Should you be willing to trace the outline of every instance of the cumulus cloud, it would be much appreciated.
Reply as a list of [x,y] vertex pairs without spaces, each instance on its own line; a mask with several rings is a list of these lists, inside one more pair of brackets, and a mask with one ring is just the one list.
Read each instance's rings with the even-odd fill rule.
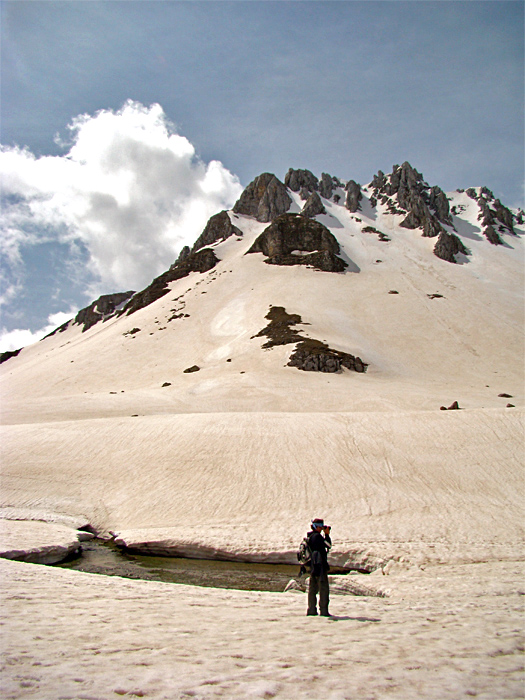
[[[129,100],[119,111],[102,110],[93,115],[78,115],[68,127],[69,141],[59,143],[65,149],[65,155],[37,157],[26,148],[1,147],[0,168],[3,191],[2,245],[7,266],[14,272],[23,265],[23,253],[26,247],[53,240],[74,247],[80,244],[87,252],[89,269],[93,280],[89,293],[93,296],[106,292],[142,288],[171,264],[183,245],[192,243],[203,229],[208,218],[221,209],[230,208],[242,190],[238,179],[216,160],[206,164],[196,156],[194,147],[185,137],[177,134],[158,103],[148,107]],[[10,284],[7,299],[16,294],[17,284]]]
[[49,315],[46,325],[40,329],[34,332],[28,329],[16,329],[9,331],[4,328],[0,329],[0,353],[17,350],[38,341],[50,333],[59,326],[72,318],[76,315],[77,310],[71,310],[67,313],[63,312],[59,312]]

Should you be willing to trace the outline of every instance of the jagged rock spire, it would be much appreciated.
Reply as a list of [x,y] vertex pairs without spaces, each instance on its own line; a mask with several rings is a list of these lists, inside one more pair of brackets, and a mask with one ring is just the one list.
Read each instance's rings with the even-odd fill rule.
[[482,232],[492,245],[502,245],[503,243],[496,229],[497,227],[501,233],[506,228],[509,232],[514,234],[514,218],[512,212],[501,204],[500,200],[495,198],[493,193],[487,187],[480,187],[479,195],[473,187],[466,190],[466,194],[477,202],[480,209],[478,220],[481,220]]
[[284,183],[291,190],[295,192],[300,192],[305,189],[309,193],[319,190],[319,182],[316,176],[311,171],[304,169],[296,169],[290,168],[285,176]]
[[303,208],[300,215],[307,217],[312,218],[318,215],[326,213],[325,208],[319,195],[317,192],[313,192],[307,199]]
[[263,173],[252,181],[243,192],[233,208],[234,213],[246,215],[255,217],[259,222],[270,222],[278,216],[288,211],[292,202],[284,184],[272,173]]
[[244,236],[242,231],[233,224],[227,211],[222,211],[209,219],[202,233],[197,239],[190,252],[195,252],[201,248],[211,245],[220,240],[225,240],[233,235],[240,237]]
[[395,164],[391,174],[387,176],[380,170],[371,183],[373,190],[373,200],[388,204],[394,213],[399,213],[392,200],[395,195],[397,202],[397,207],[407,212],[405,219],[399,224],[403,227],[413,229],[419,228],[423,229],[423,236],[434,237],[446,231],[441,223],[452,225],[448,200],[444,192],[437,186],[431,187],[423,180],[423,176],[406,161],[400,166]]

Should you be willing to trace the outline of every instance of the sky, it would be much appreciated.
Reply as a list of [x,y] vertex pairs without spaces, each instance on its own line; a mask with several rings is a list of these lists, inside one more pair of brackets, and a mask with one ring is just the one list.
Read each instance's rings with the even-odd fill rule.
[[429,182],[447,191],[485,184],[509,207],[524,206],[524,4],[502,0],[322,0],[207,0],[76,0],[8,0],[1,3],[1,100],[0,125],[1,227],[0,352],[33,343],[101,294],[141,289],[173,263],[182,245],[193,243],[212,214],[232,206],[242,189],[261,172],[274,172],[281,180],[290,166],[367,183],[379,169],[389,173],[393,165],[408,160]]

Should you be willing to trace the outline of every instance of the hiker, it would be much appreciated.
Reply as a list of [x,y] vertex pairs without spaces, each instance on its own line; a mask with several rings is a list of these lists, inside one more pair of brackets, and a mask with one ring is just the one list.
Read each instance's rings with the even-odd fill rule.
[[308,591],[308,604],[307,615],[317,615],[317,595],[319,592],[319,598],[320,612],[321,616],[330,616],[328,609],[329,603],[329,588],[328,575],[329,567],[327,559],[327,554],[332,545],[330,534],[330,527],[324,525],[324,520],[319,518],[314,518],[311,524],[311,530],[307,535],[308,544],[311,551],[311,561],[310,568],[311,572]]

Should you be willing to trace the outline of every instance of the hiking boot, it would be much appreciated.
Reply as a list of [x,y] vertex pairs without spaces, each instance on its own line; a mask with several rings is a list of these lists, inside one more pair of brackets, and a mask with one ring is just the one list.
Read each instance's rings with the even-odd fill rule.
[[312,610],[314,611],[308,610],[307,611],[307,616],[317,616],[318,614],[317,610]]
[[324,610],[322,611],[321,611],[320,615],[323,616],[327,617],[331,617],[331,614],[327,611],[329,610]]

